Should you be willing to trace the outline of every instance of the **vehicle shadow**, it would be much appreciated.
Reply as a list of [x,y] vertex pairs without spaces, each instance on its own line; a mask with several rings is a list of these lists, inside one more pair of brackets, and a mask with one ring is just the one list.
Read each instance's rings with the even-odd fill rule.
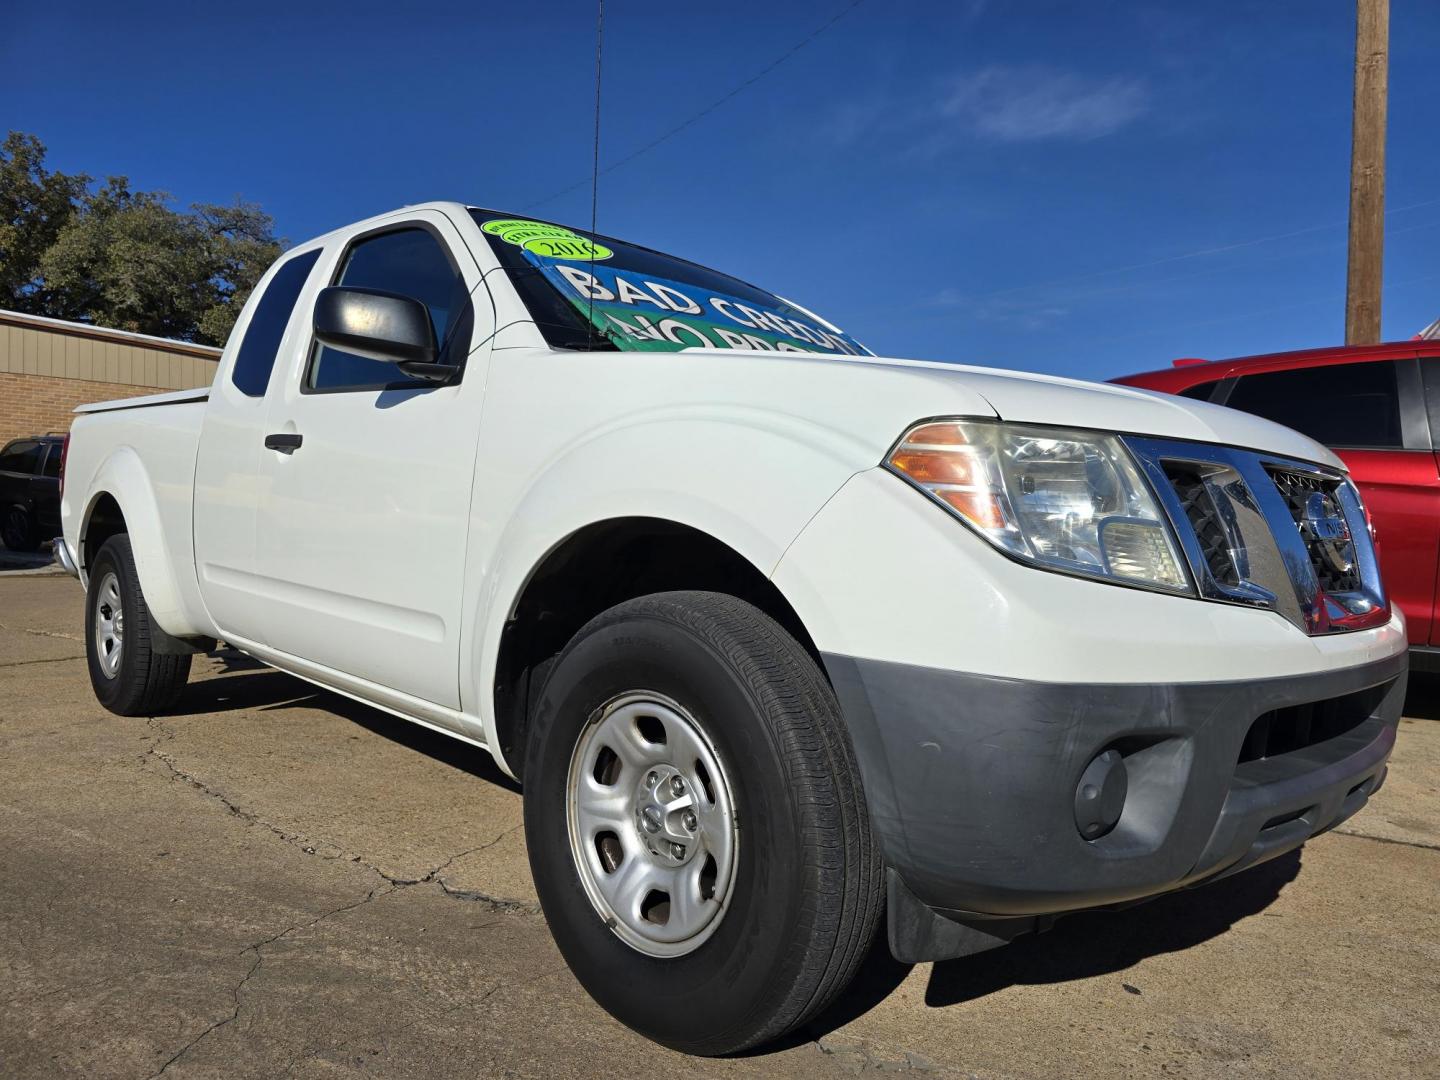
[[[1221,935],[1239,921],[1264,912],[1301,870],[1301,851],[1294,851],[1218,883],[1168,895],[1124,910],[1088,912],[1062,917],[1051,930],[972,957],[936,963],[931,969],[924,999],[928,1007],[941,1008],[973,1001],[1013,986],[1054,984],[1121,972],[1148,957],[1186,950]],[[325,710],[382,737],[513,792],[520,787],[502,773],[486,752],[308,683],[226,649],[209,656],[225,673],[191,682],[172,713],[201,715],[243,710],[268,711],[305,708]],[[851,984],[822,1015],[791,1036],[758,1052],[765,1053],[819,1039],[871,1011],[893,993],[913,969],[890,956],[882,914],[880,931]],[[1426,699],[1440,712],[1440,683],[1437,679]]]
[[56,566],[52,544],[46,540],[35,552],[17,551],[11,550],[0,543],[0,575],[15,571],[40,571],[53,568],[57,574],[63,572]]
[[519,792],[519,785],[503,773],[487,752],[439,732],[433,731],[267,666],[233,650],[221,649],[206,655],[223,673],[216,677],[191,680],[170,715],[211,715],[225,712],[249,710],[267,712],[298,708],[318,709],[333,714],[386,739],[512,792]]
[[1440,675],[1411,670],[1404,709],[1404,715],[1410,718],[1432,720],[1440,720]]
[[[1293,851],[1218,883],[1164,896],[1124,910],[1081,913],[1061,918],[1049,932],[1021,938],[1005,946],[969,957],[933,964],[925,993],[925,1004],[936,1009],[973,1001],[1013,986],[1054,984],[1120,972],[1149,957],[1186,950],[1222,934],[1240,920],[1265,912],[1300,871],[1301,852]],[[816,1040],[869,1012],[893,992],[913,969],[890,956],[882,918],[880,933],[850,987],[796,1041]]]

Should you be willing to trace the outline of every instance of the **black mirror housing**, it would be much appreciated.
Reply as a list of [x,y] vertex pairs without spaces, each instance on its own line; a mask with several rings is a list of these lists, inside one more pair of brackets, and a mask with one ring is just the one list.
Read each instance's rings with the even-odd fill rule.
[[377,290],[355,287],[333,286],[322,289],[315,303],[313,325],[315,337],[322,344],[360,356],[399,365],[402,371],[412,366],[420,369],[410,373],[427,378],[435,377],[426,369],[450,368],[437,363],[438,347],[432,322],[425,306],[413,298]]

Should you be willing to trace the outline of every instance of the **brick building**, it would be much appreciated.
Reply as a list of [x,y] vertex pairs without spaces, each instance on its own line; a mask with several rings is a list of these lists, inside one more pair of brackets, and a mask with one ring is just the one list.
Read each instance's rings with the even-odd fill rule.
[[80,404],[211,385],[220,353],[220,349],[161,338],[0,310],[0,444],[16,436],[68,431],[74,407]]

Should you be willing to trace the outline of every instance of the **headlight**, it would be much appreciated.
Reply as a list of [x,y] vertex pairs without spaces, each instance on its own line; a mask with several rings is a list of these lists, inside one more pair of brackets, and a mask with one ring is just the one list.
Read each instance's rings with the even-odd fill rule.
[[925,421],[909,430],[887,458],[886,467],[920,488],[1006,554],[1050,569],[1181,593],[1192,592],[1180,555],[1163,513],[1120,440],[1104,434],[969,420]]

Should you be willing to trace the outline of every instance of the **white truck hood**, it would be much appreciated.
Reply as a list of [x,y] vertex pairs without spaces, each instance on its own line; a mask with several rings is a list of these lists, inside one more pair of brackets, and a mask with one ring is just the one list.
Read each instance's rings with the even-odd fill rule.
[[[1182,397],[1125,386],[992,368],[881,357],[843,357],[737,350],[685,349],[681,355],[736,374],[752,387],[759,381],[776,400],[806,400],[806,409],[886,448],[912,423],[931,417],[993,415],[1002,420],[1185,440],[1245,448],[1344,469],[1344,465],[1332,452],[1301,433],[1250,414]],[[788,387],[796,368],[806,367],[809,380],[825,378],[814,366],[836,365],[826,393]],[[617,354],[661,357],[667,354]]]
[[954,369],[970,388],[987,399],[1003,420],[1086,427],[1115,432],[1214,443],[1257,450],[1343,469],[1343,463],[1329,450],[1302,433],[1251,414],[1170,394],[1116,384],[1094,383],[1047,375],[966,367]]

